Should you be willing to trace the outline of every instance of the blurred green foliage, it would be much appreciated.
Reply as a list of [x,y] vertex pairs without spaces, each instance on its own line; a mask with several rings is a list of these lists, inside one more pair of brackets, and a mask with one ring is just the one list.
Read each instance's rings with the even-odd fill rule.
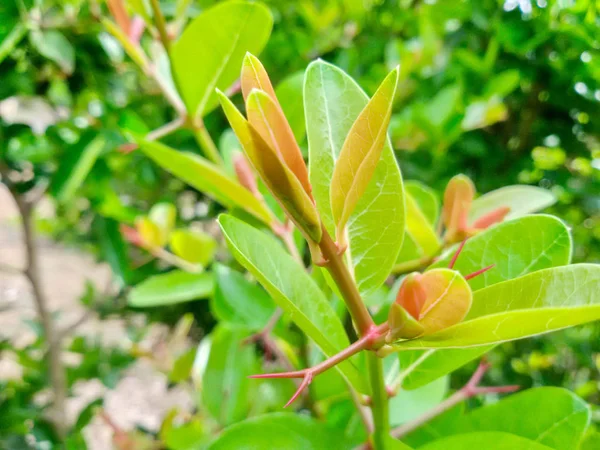
[[[276,85],[287,78],[289,91],[298,90],[297,76],[314,58],[323,58],[346,70],[371,95],[390,68],[400,64],[401,81],[392,119],[391,138],[405,179],[418,179],[440,191],[452,175],[462,172],[474,179],[480,193],[513,183],[535,184],[552,190],[560,200],[551,210],[573,228],[575,262],[600,262],[600,12],[596,1],[498,0],[465,1],[372,0],[300,1],[267,1],[275,20],[273,32],[261,58]],[[123,153],[116,150],[127,141],[122,131],[146,133],[177,117],[154,82],[133,63],[99,21],[107,12],[104,2],[79,0],[3,1],[0,10],[0,159],[16,171],[14,182],[24,191],[47,184],[56,209],[56,219],[40,223],[41,228],[60,241],[78,244],[110,264],[123,289],[160,271],[159,263],[148,262],[122,239],[117,223],[131,224],[161,200],[178,205],[177,226],[187,226],[192,222],[209,223],[222,208],[156,166],[142,152]],[[600,348],[597,324],[498,347],[489,357],[496,367],[489,376],[495,383],[566,386],[590,402],[600,401]],[[28,361],[24,386],[0,385],[0,423],[16,423],[31,405],[33,393],[43,385],[38,361]],[[110,383],[131,355],[107,355],[76,340],[73,351],[86,352],[86,365],[70,375],[77,378],[98,377]],[[215,324],[205,305],[179,305],[152,317],[172,323],[185,311],[193,311],[199,327],[208,330]],[[228,126],[219,108],[205,117],[205,125],[215,141],[227,147]],[[165,137],[164,142],[180,150],[199,151],[190,131],[182,131]],[[191,18],[216,1],[191,2],[186,14]],[[181,1],[163,1],[162,6],[168,20],[173,18]],[[456,374],[451,383],[459,387],[473,368],[469,366]],[[141,43],[150,55],[155,42],[147,35]],[[122,302],[115,302],[110,311],[128,312]],[[110,366],[110,372],[97,375],[92,368]],[[0,440],[13,430],[2,426]]]

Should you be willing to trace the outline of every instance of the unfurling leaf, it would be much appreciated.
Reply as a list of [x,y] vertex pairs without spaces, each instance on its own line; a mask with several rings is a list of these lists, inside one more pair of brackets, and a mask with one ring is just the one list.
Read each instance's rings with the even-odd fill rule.
[[170,234],[170,247],[174,254],[191,263],[207,266],[212,261],[217,248],[217,244],[214,238],[208,234],[197,230],[179,229]]
[[425,302],[419,315],[419,321],[425,328],[424,334],[430,334],[449,327],[462,321],[469,311],[472,301],[472,292],[466,280],[456,271],[448,269],[434,269],[421,274],[421,282],[424,287],[427,294]]
[[163,247],[167,241],[167,236],[162,231],[159,226],[147,217],[138,217],[135,222],[135,226],[138,234],[141,238],[143,246],[148,248]]
[[232,103],[223,93],[219,92],[219,97],[222,107],[248,158],[274,196],[300,229],[311,239],[316,242],[321,242],[321,229],[319,216],[314,203],[294,174],[278,156],[273,148],[268,145],[261,136],[259,132],[254,129]]
[[386,77],[372,98],[355,121],[347,136],[335,166],[331,182],[330,196],[333,216],[336,226],[336,238],[342,247],[346,244],[345,226],[356,205],[362,196],[374,173],[380,158],[386,138],[400,69],[396,68]]
[[259,133],[262,138],[275,152],[296,177],[308,195],[312,199],[310,183],[308,177],[308,171],[301,152],[295,139],[292,131],[279,105],[276,100],[268,95],[265,91],[253,89],[247,97],[246,105],[248,121],[253,128]]
[[464,175],[457,175],[450,180],[444,193],[444,198],[442,214],[443,222],[446,228],[446,239],[450,242],[456,242],[468,237],[468,216],[475,194],[475,188],[473,183],[469,178]]
[[427,300],[427,293],[422,283],[422,275],[418,273],[412,273],[405,278],[398,292],[396,300],[396,304],[398,304],[411,315],[414,319],[418,320],[422,309]]
[[424,327],[399,304],[394,302],[390,307],[390,311],[388,317],[388,322],[390,330],[386,338],[386,342],[392,342],[401,339],[411,339],[421,335],[425,331]]

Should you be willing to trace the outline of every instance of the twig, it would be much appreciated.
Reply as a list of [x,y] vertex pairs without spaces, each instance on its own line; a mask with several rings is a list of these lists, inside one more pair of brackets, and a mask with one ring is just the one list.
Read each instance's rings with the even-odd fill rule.
[[[148,141],[152,141],[157,140],[170,134],[182,127],[185,123],[185,119],[181,117],[177,117],[177,118],[161,126],[150,132],[146,135],[144,139]],[[128,153],[133,151],[137,149],[138,147],[137,143],[132,142],[122,145],[119,150],[124,153]]]
[[171,51],[170,39],[166,28],[166,24],[164,16],[161,11],[159,1],[157,0],[150,0],[151,5],[153,12],[155,24],[158,30],[160,37],[162,43],[170,59],[170,49]]
[[420,427],[420,426],[464,401],[475,396],[491,393],[509,393],[517,390],[521,387],[517,385],[483,387],[479,385],[481,379],[490,366],[488,363],[482,361],[470,379],[465,386],[442,402],[421,416],[392,430],[391,435],[396,438],[400,438]]

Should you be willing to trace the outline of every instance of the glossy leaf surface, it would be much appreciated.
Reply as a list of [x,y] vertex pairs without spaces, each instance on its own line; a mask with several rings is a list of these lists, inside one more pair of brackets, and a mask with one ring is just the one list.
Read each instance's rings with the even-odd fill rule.
[[212,293],[214,288],[214,281],[212,275],[207,273],[195,274],[186,272],[179,270],[175,270],[164,274],[156,275],[151,277],[136,285],[130,292],[128,296],[128,305],[136,307],[151,307],[167,305],[205,298],[209,297]]

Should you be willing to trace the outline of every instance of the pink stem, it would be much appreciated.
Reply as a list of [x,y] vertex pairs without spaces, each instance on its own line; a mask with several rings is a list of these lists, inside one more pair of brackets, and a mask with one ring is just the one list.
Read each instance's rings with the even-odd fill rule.
[[469,280],[476,277],[477,276],[495,267],[495,264],[492,264],[477,271],[472,273],[465,276],[463,277],[467,280]]
[[453,269],[456,262],[463,248],[466,243],[467,239],[464,239],[459,246],[453,257],[450,262],[448,267],[449,269]]

